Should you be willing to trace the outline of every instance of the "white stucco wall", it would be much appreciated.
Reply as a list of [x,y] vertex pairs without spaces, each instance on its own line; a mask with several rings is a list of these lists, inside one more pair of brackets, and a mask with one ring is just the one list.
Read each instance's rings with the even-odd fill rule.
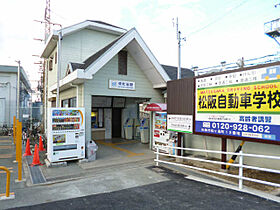
[[[104,66],[95,74],[92,80],[85,81],[84,86],[85,93],[84,97],[85,101],[86,123],[86,140],[91,139],[91,134],[90,130],[91,124],[91,97],[92,95],[107,96],[113,96],[128,97],[128,102],[130,101],[129,98],[137,97],[142,98],[151,98],[151,102],[164,102],[163,96],[160,89],[154,89],[152,84],[144,73],[135,62],[128,52],[127,75],[118,75],[118,56],[115,56]],[[129,90],[109,89],[109,79],[114,80],[133,81],[136,85],[136,90],[133,91]],[[123,118],[127,117],[127,116],[133,114],[129,111],[131,106],[136,106],[131,103],[127,108],[123,110]]]
[[65,77],[66,72],[68,63],[70,62],[74,62],[81,63],[89,57],[110,43],[119,36],[116,35],[87,29],[83,29],[83,30],[77,32],[73,34],[63,37],[62,44],[62,50],[61,55],[62,53],[61,72],[61,77]]

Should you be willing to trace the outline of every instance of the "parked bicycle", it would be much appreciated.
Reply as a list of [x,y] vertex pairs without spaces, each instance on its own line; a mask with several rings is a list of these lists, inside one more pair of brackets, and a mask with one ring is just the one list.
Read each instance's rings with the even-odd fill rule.
[[5,123],[0,129],[0,136],[11,136],[12,134],[12,128],[9,128]]

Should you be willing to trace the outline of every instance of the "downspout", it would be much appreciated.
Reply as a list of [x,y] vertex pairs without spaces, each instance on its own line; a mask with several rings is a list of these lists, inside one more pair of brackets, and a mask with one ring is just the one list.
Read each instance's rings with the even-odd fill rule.
[[78,95],[79,93],[79,86],[78,85],[74,85],[71,83],[70,82],[71,87],[76,87],[76,106],[78,109],[79,105],[79,99],[78,101],[79,97]]

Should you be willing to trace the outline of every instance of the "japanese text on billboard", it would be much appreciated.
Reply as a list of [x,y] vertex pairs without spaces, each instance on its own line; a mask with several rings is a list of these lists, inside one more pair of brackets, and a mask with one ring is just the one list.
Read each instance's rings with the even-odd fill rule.
[[280,141],[280,88],[280,68],[278,66],[269,68],[255,69],[246,71],[224,74],[196,79],[196,110],[195,131],[199,132],[226,135],[232,136],[256,138],[263,139]]

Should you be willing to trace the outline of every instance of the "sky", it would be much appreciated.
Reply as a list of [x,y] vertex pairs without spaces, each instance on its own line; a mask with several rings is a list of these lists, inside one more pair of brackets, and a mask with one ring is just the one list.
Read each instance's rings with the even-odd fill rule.
[[[190,68],[196,65],[200,68],[218,65],[224,60],[228,63],[235,62],[242,57],[249,59],[276,53],[280,49],[275,41],[264,34],[264,23],[280,17],[280,6],[276,7],[274,5],[279,4],[280,0],[119,0],[105,0],[101,1],[91,0],[51,0],[51,21],[60,24],[65,27],[87,20],[100,20],[127,29],[136,28],[157,59],[161,64],[177,66],[178,62],[178,47],[176,37],[176,30],[173,19],[179,18],[179,28],[183,37],[187,40],[182,42],[181,61],[182,67]],[[35,41],[34,38],[44,38],[44,25],[33,20],[44,20],[45,0],[2,0],[0,10],[0,65],[17,65],[14,60],[20,60],[23,67],[29,76],[30,81],[34,86],[39,78],[39,65],[33,63],[40,62],[39,58],[31,55],[40,55],[43,49],[43,42]]]

